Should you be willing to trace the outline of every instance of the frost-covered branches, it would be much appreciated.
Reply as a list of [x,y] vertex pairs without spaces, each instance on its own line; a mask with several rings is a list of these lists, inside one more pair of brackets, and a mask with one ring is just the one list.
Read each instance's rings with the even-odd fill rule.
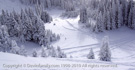
[[105,30],[111,30],[120,28],[120,27],[125,25],[126,26],[132,29],[134,29],[135,27],[135,22],[134,17],[135,19],[135,13],[133,11],[135,10],[134,1],[132,0],[90,0],[90,2],[88,2],[89,4],[85,6],[87,10],[87,16],[88,16],[87,18],[85,17],[82,15],[83,11],[80,11],[80,22],[81,20],[83,24],[84,22],[83,20],[87,21],[85,20],[88,18],[91,18],[96,21],[94,28],[92,27],[91,27],[94,31],[101,32]]
[[[4,36],[7,36],[6,38],[11,37],[15,37],[19,39],[21,39],[19,40],[23,42],[28,41],[32,41],[37,43],[41,45],[47,45],[45,44],[50,43],[59,39],[60,39],[59,36],[53,33],[49,30],[45,30],[44,21],[46,24],[46,22],[50,22],[52,20],[50,16],[45,12],[42,12],[41,15],[41,19],[40,19],[36,16],[34,14],[32,10],[30,9],[26,9],[24,10],[22,9],[20,14],[15,12],[16,11],[14,11],[10,13],[6,12],[3,10],[2,9],[2,14],[0,16],[0,25],[5,25],[6,30],[4,28],[4,32],[0,32],[3,33],[5,33],[6,31],[7,29],[7,33],[5,34],[8,34]],[[42,22],[43,19],[44,22]]]
[[0,25],[0,51],[7,52],[5,51],[10,50],[11,40],[10,42],[8,31],[7,26],[3,25]]
[[87,56],[88,59],[95,59],[95,56],[93,52],[93,49],[91,47],[89,54]]
[[100,57],[99,56],[100,60],[105,61],[111,61],[111,52],[109,46],[108,37],[106,35],[103,39],[102,46],[101,46],[99,55]]
[[44,23],[51,22],[52,20],[52,19],[48,13],[44,11],[44,12],[41,13],[41,21],[42,19]]

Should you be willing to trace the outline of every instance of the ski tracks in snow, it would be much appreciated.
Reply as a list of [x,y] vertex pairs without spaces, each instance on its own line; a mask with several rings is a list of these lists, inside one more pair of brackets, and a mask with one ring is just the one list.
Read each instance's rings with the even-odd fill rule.
[[[135,40],[135,38],[130,36],[118,40],[110,41],[110,48],[111,50],[115,50],[116,49],[119,48],[119,49],[125,49],[125,48],[123,48],[123,45],[129,43]],[[65,48],[63,50],[72,50],[72,49],[76,49],[76,50],[70,52],[67,52],[67,54],[73,54],[73,53],[82,52],[88,50],[93,47],[94,50],[95,48],[100,48],[99,44],[100,45],[98,42],[97,44],[83,45],[83,46],[72,47],[72,48]],[[78,31],[82,32],[88,35],[89,34],[83,31],[84,31],[76,27],[71,23],[69,21],[66,20],[66,21],[71,27],[73,27],[74,29],[70,29],[63,26],[64,28],[69,29],[69,30]],[[132,54],[126,57],[132,57],[135,56],[135,54]],[[81,48],[81,49],[77,50],[78,48]],[[96,51],[96,53],[99,52],[99,50],[98,51]],[[97,46],[95,47],[95,46]],[[93,46],[94,46],[94,47]],[[99,47],[98,47],[99,46]]]
[[[99,49],[94,52],[96,53],[100,53],[99,52],[100,45],[101,47],[100,43],[97,43],[93,44],[79,46],[75,46],[71,48],[65,48],[61,49],[68,52],[65,53],[69,55],[71,54],[85,52],[89,50],[90,48],[97,49],[97,48]],[[110,50],[120,49],[123,50],[127,50],[124,46],[123,48],[124,45],[129,43],[135,41],[135,38],[132,36],[126,36],[122,38],[116,40],[110,41]],[[67,20],[64,21],[66,22],[73,28],[70,28],[63,26],[62,27],[69,30],[74,31],[78,31],[83,33],[87,35],[90,35],[88,32],[84,31],[83,30],[78,28],[79,27],[76,27],[71,23]],[[135,62],[128,62],[130,63],[126,62],[121,63],[123,62],[119,63],[120,62],[114,62],[114,64],[122,65],[129,66],[134,66],[135,68]],[[116,58],[119,59],[123,59],[124,58],[125,59],[130,58],[135,58],[134,55],[135,57],[135,55],[133,52],[131,55],[122,57],[123,58]],[[66,60],[69,61],[75,61],[72,59],[70,60]],[[95,62],[92,63],[100,63],[99,61]],[[82,57],[83,56],[84,58],[84,55],[82,55],[78,57]],[[84,61],[82,62],[86,62],[88,61]],[[87,54],[86,52],[85,56]],[[101,64],[102,63],[104,62],[101,62]],[[81,61],[80,59],[79,61]],[[112,61],[111,63],[113,63]]]

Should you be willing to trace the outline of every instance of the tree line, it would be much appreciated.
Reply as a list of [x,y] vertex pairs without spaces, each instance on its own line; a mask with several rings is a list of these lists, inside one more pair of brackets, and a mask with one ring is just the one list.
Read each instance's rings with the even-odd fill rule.
[[[90,2],[81,8],[80,13],[80,22],[83,23],[88,23],[90,27],[90,29],[91,27],[93,31],[97,32],[101,32],[105,30],[111,30],[120,28],[122,26],[126,26],[132,29],[134,29],[135,27],[135,5],[134,7],[135,2],[132,0],[91,0]],[[95,19],[95,24],[92,24],[90,21],[91,17],[94,21]],[[92,13],[89,13],[90,12]]]

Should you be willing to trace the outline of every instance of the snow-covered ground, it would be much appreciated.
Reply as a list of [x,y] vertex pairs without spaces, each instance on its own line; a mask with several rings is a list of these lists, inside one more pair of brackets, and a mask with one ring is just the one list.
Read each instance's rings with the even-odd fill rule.
[[[81,29],[78,25],[78,23],[79,17],[70,19],[65,18],[61,18],[60,16],[63,11],[62,10],[54,9],[49,9],[48,11],[51,16],[53,17],[53,21],[51,23],[45,24],[45,28],[48,29],[53,30],[51,31],[57,34],[60,34],[61,39],[58,41],[53,43],[52,45],[55,47],[60,46],[64,52],[68,55],[68,58],[61,59],[48,57],[49,58],[43,58],[39,57],[35,58],[31,57],[30,56],[26,57],[21,56],[7,53],[4,53],[0,52],[0,70],[15,70],[24,69],[22,70],[29,69],[43,69],[52,70],[56,69],[61,70],[92,70],[135,70],[135,30],[132,30],[126,27],[122,27],[119,29],[111,31],[106,31],[102,33],[93,33],[87,30]],[[98,57],[100,46],[101,46],[102,38],[105,36],[109,36],[109,40],[112,56],[112,61],[110,62],[105,62],[99,61],[99,55]],[[20,4],[20,3],[13,0],[0,0],[0,10],[4,9],[10,11],[14,9],[16,11],[20,11],[21,8],[25,8],[26,6]],[[33,47],[38,49],[39,51],[40,49],[39,45],[38,45],[34,43],[28,42],[26,43],[19,43],[20,45],[23,44],[29,52],[29,55],[32,51],[32,49]],[[91,60],[86,58],[86,57],[89,52],[90,48],[93,48],[94,54],[95,52],[95,57],[96,59]],[[27,65],[40,65],[51,65],[53,66],[49,68],[47,67],[38,67],[32,66],[34,67],[30,67]],[[17,65],[17,63],[25,67],[20,67],[16,68],[16,67],[11,68],[7,68],[13,65]],[[68,64],[66,65],[70,67],[65,67],[61,66],[63,64]],[[85,64],[89,66],[90,67],[81,67]],[[74,58],[70,58],[70,55],[74,56],[72,57]],[[107,66],[113,66],[111,67],[105,67]],[[94,67],[91,66],[94,65]],[[26,67],[25,65],[26,63]]]
[[118,64],[117,66],[117,63],[107,62],[103,62],[95,60],[80,59],[72,58],[60,59],[48,57],[49,58],[43,58],[39,57],[35,58],[31,57],[26,57],[12,54],[6,53],[4,53],[0,52],[1,57],[0,60],[0,70],[56,70],[54,69],[59,70],[77,70],[75,69],[80,70],[102,70],[100,69],[105,70],[120,70],[120,69],[124,70],[128,70],[130,67],[130,70],[134,70],[133,66],[122,64]]

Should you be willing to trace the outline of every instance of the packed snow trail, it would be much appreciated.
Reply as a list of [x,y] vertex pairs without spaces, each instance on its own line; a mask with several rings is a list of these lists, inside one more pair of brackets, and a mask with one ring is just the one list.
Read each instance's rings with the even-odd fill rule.
[[67,50],[79,48],[85,48],[86,46],[86,48],[91,46],[100,45],[98,44],[89,44],[91,45],[86,45],[80,46],[69,48],[64,48],[66,49],[63,48],[62,50]]
[[75,29],[71,29],[64,26],[63,27],[63,28],[74,31],[78,31]]

